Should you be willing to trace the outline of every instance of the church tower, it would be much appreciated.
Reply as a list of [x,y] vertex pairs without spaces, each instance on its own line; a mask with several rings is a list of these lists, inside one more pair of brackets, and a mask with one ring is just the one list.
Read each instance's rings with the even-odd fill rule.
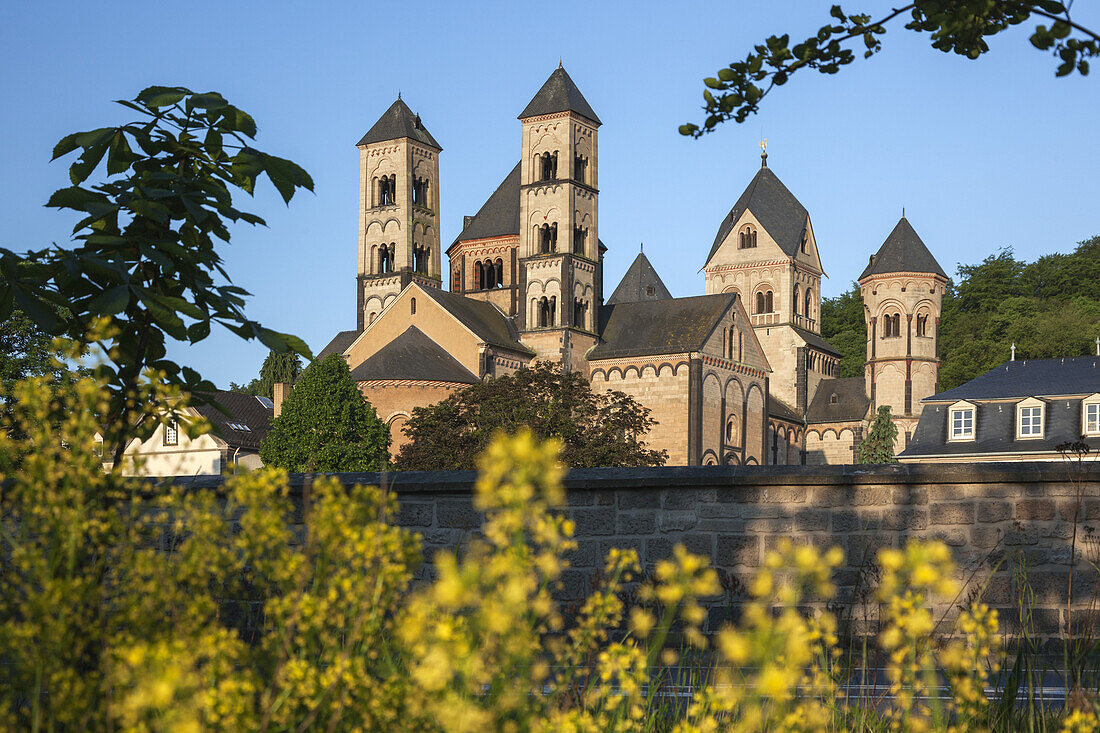
[[598,236],[598,161],[597,132],[601,122],[564,68],[560,64],[519,116],[522,132],[518,261],[518,292],[521,298],[517,313],[523,343],[537,353],[539,359],[561,362],[569,369],[584,370],[586,351],[596,343],[602,284],[601,248]]
[[897,451],[904,449],[921,413],[921,399],[936,393],[938,378],[938,335],[943,293],[948,277],[903,214],[901,219],[869,262],[859,279],[866,319],[868,339],[865,383],[871,402],[871,416],[880,406],[889,405],[899,431]]
[[360,184],[358,238],[357,327],[361,331],[411,282],[434,288],[441,288],[441,269],[439,219],[439,155],[441,148],[414,113],[399,97],[356,145],[360,152]]

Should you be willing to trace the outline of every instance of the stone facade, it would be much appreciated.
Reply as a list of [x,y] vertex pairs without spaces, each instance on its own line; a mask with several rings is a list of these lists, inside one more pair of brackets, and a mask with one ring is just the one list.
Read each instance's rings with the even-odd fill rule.
[[[899,425],[899,451],[919,418],[921,398],[933,394],[938,375],[937,338],[944,275],[904,218],[880,249],[860,280],[867,311],[868,343],[866,383],[857,396],[846,390],[844,408],[814,412],[820,393],[837,391],[839,353],[821,337],[821,279],[825,274],[810,215],[761,158],[761,166],[723,222],[704,263],[704,296],[673,298],[642,253],[616,292],[618,301],[604,304],[603,245],[599,237],[599,119],[563,68],[556,69],[519,117],[520,161],[475,215],[464,217],[462,234],[447,248],[450,299],[424,297],[443,284],[439,235],[439,145],[400,98],[360,141],[358,329],[351,341],[339,337],[339,348],[353,372],[412,327],[417,329],[477,379],[499,376],[541,359],[587,375],[597,389],[624,390],[650,409],[657,424],[648,438],[652,447],[667,451],[672,464],[751,465],[850,462],[877,405],[891,405]],[[415,364],[387,364],[391,372],[380,376],[375,367],[364,394],[377,394],[386,375],[396,385],[447,382],[438,375],[423,375]],[[429,390],[382,417],[396,425]],[[666,305],[647,309],[633,306],[657,300]],[[459,388],[463,382],[448,382],[440,394]],[[889,336],[881,329],[886,317],[892,322]]]

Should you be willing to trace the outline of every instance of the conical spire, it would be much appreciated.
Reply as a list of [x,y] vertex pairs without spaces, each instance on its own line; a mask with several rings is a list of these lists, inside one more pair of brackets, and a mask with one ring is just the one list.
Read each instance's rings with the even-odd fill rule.
[[521,119],[561,112],[572,111],[590,120],[598,125],[602,124],[576,85],[559,62],[559,65],[517,118]]
[[606,302],[606,306],[622,303],[672,299],[671,294],[644,253],[640,252],[625,274],[614,292]]
[[415,114],[401,98],[399,93],[398,98],[376,122],[356,145],[363,146],[368,144],[404,138],[410,138],[441,151],[441,147],[423,125],[418,114]]
[[867,267],[860,276],[860,280],[872,275],[903,272],[936,274],[946,278],[944,271],[903,214],[902,217],[876,253],[871,257]]

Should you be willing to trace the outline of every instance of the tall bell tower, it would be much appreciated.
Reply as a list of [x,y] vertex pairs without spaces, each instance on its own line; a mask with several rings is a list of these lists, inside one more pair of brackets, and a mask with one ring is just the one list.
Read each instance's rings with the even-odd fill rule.
[[399,95],[397,99],[356,145],[360,152],[360,185],[358,231],[357,323],[359,331],[368,324],[413,280],[429,287],[441,288],[441,260],[439,222],[439,157],[441,147]]
[[559,65],[519,116],[523,140],[520,171],[519,293],[522,300],[517,313],[523,342],[543,359],[559,362],[571,369],[584,370],[584,354],[597,341],[598,310],[602,297],[601,247],[598,235],[598,129],[602,123],[563,67]]
[[899,431],[897,450],[903,450],[922,411],[921,399],[936,394],[939,368],[938,341],[943,292],[948,277],[903,214],[902,217],[860,276],[859,283],[864,304],[868,338],[865,377],[872,413],[880,406],[888,405]]

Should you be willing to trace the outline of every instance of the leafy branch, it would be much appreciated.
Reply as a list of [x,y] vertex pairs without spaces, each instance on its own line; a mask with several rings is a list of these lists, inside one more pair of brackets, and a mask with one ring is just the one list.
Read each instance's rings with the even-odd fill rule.
[[1073,73],[1088,74],[1090,58],[1100,55],[1100,35],[1073,21],[1070,15],[1071,4],[1052,0],[1019,1],[1015,0],[917,0],[876,19],[867,13],[848,14],[838,5],[831,6],[831,23],[821,27],[815,35],[791,47],[789,34],[769,37],[743,59],[718,70],[717,76],[704,79],[704,112],[708,115],[702,124],[688,123],[680,126],[679,131],[686,136],[699,137],[731,119],[739,123],[758,111],[761,102],[775,87],[782,86],[800,69],[809,68],[825,74],[834,74],[855,60],[856,52],[847,44],[862,41],[864,59],[880,51],[887,24],[907,12],[910,18],[904,27],[909,30],[930,34],[932,47],[944,52],[952,52],[974,60],[990,50],[986,39],[1034,16],[1052,21],[1050,26],[1039,24],[1029,40],[1038,50],[1051,51],[1060,61],[1055,74],[1060,77]]

